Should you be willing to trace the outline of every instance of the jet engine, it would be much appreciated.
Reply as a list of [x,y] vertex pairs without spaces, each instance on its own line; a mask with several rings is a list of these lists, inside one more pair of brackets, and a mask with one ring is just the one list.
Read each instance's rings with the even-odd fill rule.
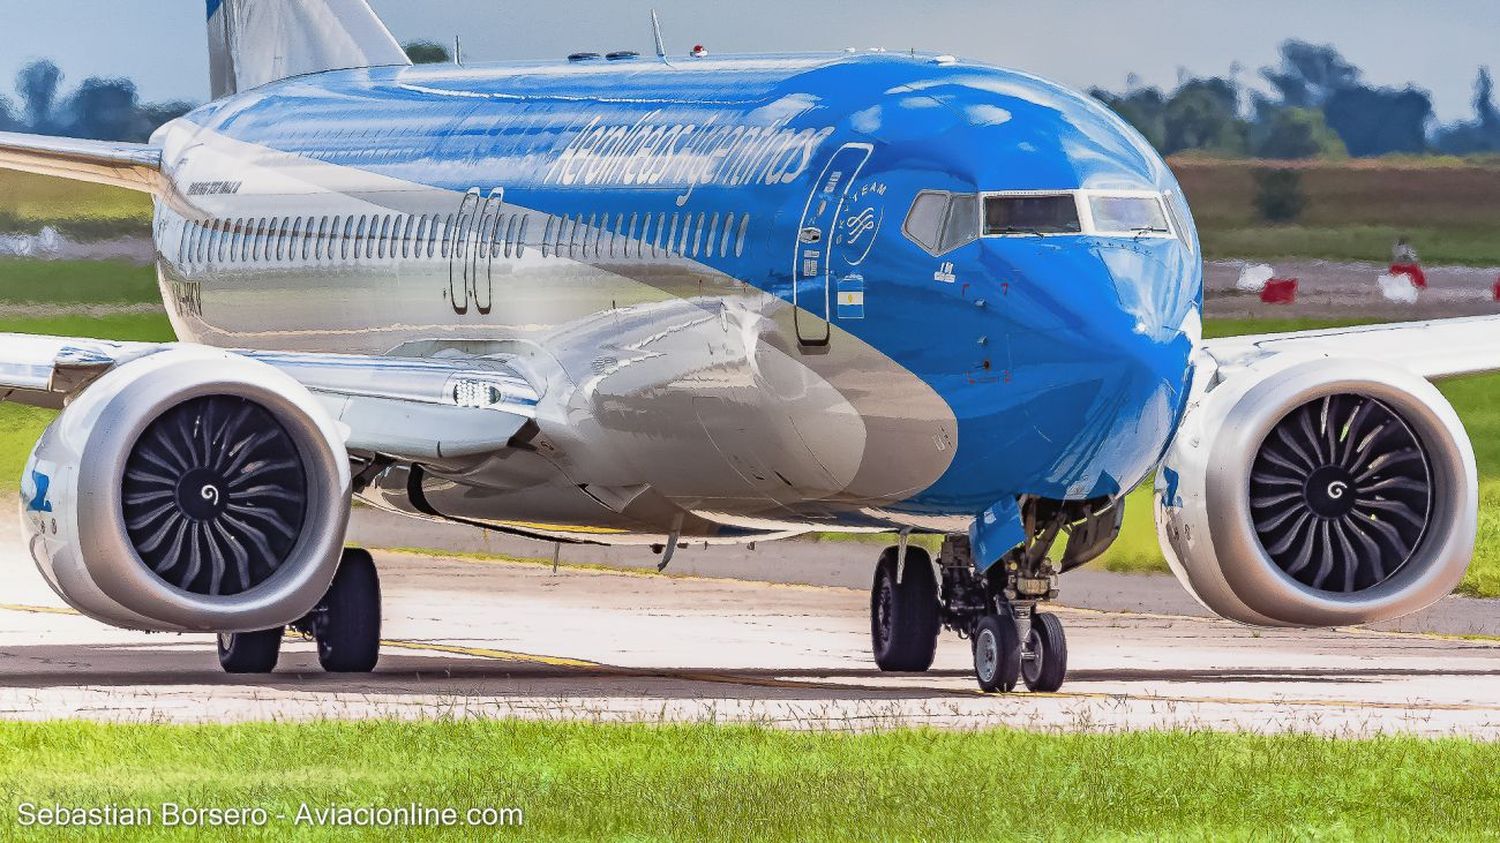
[[1434,386],[1408,371],[1375,361],[1278,355],[1229,373],[1217,373],[1190,409],[1156,480],[1156,517],[1162,548],[1179,580],[1207,609],[1233,620],[1263,626],[1321,627],[1382,621],[1420,610],[1448,594],[1459,582],[1471,558],[1477,530],[1477,477],[1472,445],[1454,409]]
[[183,346],[116,366],[74,398],[37,442],[23,477],[22,516],[34,560],[53,589],[74,608],[101,621],[127,628],[169,631],[245,632],[276,627],[304,617],[325,594],[338,564],[349,515],[351,478],[343,437],[336,423],[305,387],[273,367],[232,353]]

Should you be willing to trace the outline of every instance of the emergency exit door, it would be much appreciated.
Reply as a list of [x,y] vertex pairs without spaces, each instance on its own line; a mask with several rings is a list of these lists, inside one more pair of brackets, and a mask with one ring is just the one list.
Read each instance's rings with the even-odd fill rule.
[[793,295],[795,327],[799,344],[805,348],[820,348],[829,345],[831,335],[830,323],[832,258],[837,247],[836,228],[850,187],[871,155],[872,146],[864,143],[849,143],[837,150],[815,184],[798,228],[793,272],[794,284]]

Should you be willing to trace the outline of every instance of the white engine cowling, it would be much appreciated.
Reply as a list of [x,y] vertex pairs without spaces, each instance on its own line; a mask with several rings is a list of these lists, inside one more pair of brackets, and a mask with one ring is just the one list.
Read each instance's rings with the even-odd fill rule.
[[1381,621],[1420,610],[1451,592],[1470,563],[1477,531],[1477,475],[1471,443],[1454,409],[1433,385],[1404,369],[1368,360],[1292,357],[1281,354],[1236,371],[1202,395],[1186,417],[1156,479],[1156,517],[1162,548],[1179,580],[1209,610],[1236,621],[1263,626],[1333,626]]
[[128,362],[109,372],[75,398],[47,430],[32,452],[22,482],[22,519],[33,558],[49,584],[70,605],[95,619],[126,628],[168,631],[242,632],[271,628],[303,618],[326,592],[338,564],[349,516],[351,481],[347,455],[336,424],[304,386],[275,368],[232,353],[182,346]]

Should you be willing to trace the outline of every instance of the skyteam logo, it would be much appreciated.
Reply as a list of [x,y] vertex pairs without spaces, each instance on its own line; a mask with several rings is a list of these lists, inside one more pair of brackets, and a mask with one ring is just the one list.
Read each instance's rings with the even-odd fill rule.
[[31,474],[31,491],[26,490],[23,482],[23,495],[28,501],[26,508],[28,512],[51,513],[54,509],[48,497],[50,486],[50,477],[42,472],[33,470]]
[[870,254],[884,220],[885,207],[883,202],[888,186],[879,182],[869,182],[853,190],[846,196],[838,229],[839,245],[838,256],[849,266],[859,266]]

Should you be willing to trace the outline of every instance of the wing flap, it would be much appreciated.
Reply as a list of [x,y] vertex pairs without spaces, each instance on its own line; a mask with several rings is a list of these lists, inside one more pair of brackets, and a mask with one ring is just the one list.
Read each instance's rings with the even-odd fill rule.
[[1205,348],[1221,364],[1262,355],[1285,353],[1316,354],[1379,360],[1404,367],[1429,380],[1467,375],[1500,372],[1500,316],[1483,316],[1274,334],[1233,337],[1206,341]]
[[149,193],[161,193],[163,184],[161,171],[162,151],[153,145],[89,140],[0,132],[0,168],[9,169],[108,185]]

